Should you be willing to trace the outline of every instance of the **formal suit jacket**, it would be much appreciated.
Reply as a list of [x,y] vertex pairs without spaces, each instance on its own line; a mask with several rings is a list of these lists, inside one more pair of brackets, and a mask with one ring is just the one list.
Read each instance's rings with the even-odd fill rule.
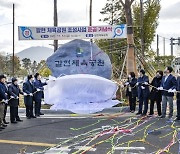
[[[29,79],[28,82],[27,80],[24,84],[23,82],[23,92],[27,94],[34,93],[35,91],[34,85],[30,83]],[[24,101],[25,105],[32,106],[33,104],[33,96],[29,96],[28,94],[28,96],[24,96]]]
[[44,90],[43,86],[47,84],[46,83],[42,83],[41,80],[35,80],[33,83],[35,88],[37,89],[35,90],[40,89],[41,91],[35,93],[34,96],[34,100],[37,101],[42,99],[44,95],[43,94],[43,90]]
[[[136,85],[137,81],[137,78],[131,78],[133,79],[128,79],[129,85],[128,84],[126,94],[128,97],[131,92],[132,95],[132,97],[137,97],[137,89]],[[129,88],[130,88],[130,89],[129,90]],[[131,88],[131,91],[130,90]]]
[[[165,81],[165,76],[163,76],[161,84],[161,87],[163,87],[163,89],[167,90],[172,89],[176,89],[177,85],[177,81],[175,77],[171,74],[170,73],[166,80]],[[171,93],[170,91],[170,93],[166,91],[162,91],[162,95],[166,96],[170,96],[170,97],[174,96],[174,93]]]
[[[138,81],[138,98],[140,99],[142,97],[147,97],[145,98],[149,97],[150,89],[149,91],[149,86],[144,84],[145,82],[149,83],[149,79],[148,76],[144,75],[141,77],[139,77],[137,83]],[[144,90],[143,88],[144,86]]]
[[150,96],[149,98],[151,99],[149,100],[161,102],[162,98],[162,91],[155,89],[158,88],[159,87],[160,87],[162,81],[162,77],[160,78],[154,77],[151,83],[151,84],[153,87],[157,87],[155,88],[152,88],[150,94]]
[[[177,91],[180,91],[180,76],[178,77],[177,78]],[[177,93],[177,99],[180,100],[180,93]]]
[[16,98],[20,96],[19,95],[19,94],[23,94],[24,93],[20,90],[19,86],[12,83],[13,84],[9,85],[8,90],[9,97],[13,96],[15,98],[11,98],[9,101],[9,105],[13,107],[17,107],[19,104],[19,97],[18,99]]
[[4,100],[8,99],[7,94],[7,89],[5,85],[3,85],[5,84],[0,82],[0,100],[1,102],[4,98]]

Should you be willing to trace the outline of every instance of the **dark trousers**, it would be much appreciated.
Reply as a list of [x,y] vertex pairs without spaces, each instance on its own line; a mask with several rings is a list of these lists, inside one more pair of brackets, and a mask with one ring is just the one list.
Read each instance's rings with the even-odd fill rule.
[[150,115],[153,115],[154,113],[154,105],[156,101],[157,107],[158,115],[161,116],[161,101],[156,100],[155,102],[155,100],[151,100],[150,105]]
[[177,118],[180,119],[180,99],[177,99]]
[[13,122],[17,120],[21,120],[20,119],[18,115],[18,107],[16,107],[10,106],[10,121]]
[[3,121],[5,121],[7,110],[7,104],[5,104],[4,111],[4,116]]
[[129,92],[129,101],[130,111],[135,111],[136,105],[136,97],[133,97],[131,92],[130,94]]
[[32,117],[33,115],[33,105],[25,105],[26,107],[26,117]]
[[41,100],[39,99],[40,100],[35,100],[35,107],[34,105],[35,111],[35,115],[40,115],[41,105]]
[[142,110],[144,104],[144,107],[143,114],[147,114],[148,106],[148,97],[143,97],[142,95],[139,99],[139,109],[138,113],[142,113]]

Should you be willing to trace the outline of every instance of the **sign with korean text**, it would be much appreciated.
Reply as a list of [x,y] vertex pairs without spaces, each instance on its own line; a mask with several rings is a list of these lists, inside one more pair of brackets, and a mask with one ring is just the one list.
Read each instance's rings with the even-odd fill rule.
[[31,27],[19,26],[18,29],[19,36],[19,40],[58,40],[77,39],[109,39],[122,38],[126,38],[127,36],[127,28],[125,24],[121,24],[123,25],[117,25],[97,26],[82,26],[62,27]]
[[[77,39],[74,40],[69,42],[63,45],[59,48],[58,48],[54,54],[49,57],[48,58],[46,62],[47,65],[50,69],[54,77],[58,77],[64,74],[66,75],[79,74],[91,74],[100,76],[109,79],[111,78],[112,71],[112,67],[111,62],[108,55],[104,52],[95,44],[89,41],[88,41]],[[93,51],[92,53],[90,52]]]

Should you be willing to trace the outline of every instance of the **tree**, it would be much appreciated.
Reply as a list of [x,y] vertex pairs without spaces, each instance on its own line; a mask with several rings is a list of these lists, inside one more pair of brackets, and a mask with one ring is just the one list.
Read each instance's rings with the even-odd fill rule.
[[[14,75],[13,74],[12,69],[13,71],[13,56],[6,56],[5,61],[5,68],[4,73],[10,76]],[[19,75],[20,69],[21,71],[21,66],[19,58],[20,57],[14,56],[14,69],[15,75]]]
[[31,60],[28,58],[24,58],[23,60],[22,58],[23,66],[27,71],[28,73],[32,73],[30,71],[31,64]]
[[38,66],[36,61],[33,61],[32,65],[31,66],[31,70],[32,74],[35,74],[37,71]]
[[[118,24],[127,23],[128,27],[128,33],[132,33],[134,30],[134,40],[136,48],[136,50],[141,50],[140,39],[141,41],[140,24],[140,4],[136,2],[137,3],[133,3],[133,0],[127,0],[123,1],[115,0],[107,0],[107,3],[101,12],[105,17],[101,20],[110,24],[113,22],[114,24]],[[154,55],[151,48],[151,44],[154,38],[156,27],[157,29],[160,8],[160,4],[158,0],[148,0],[144,5],[144,16],[143,20],[144,26],[143,25],[144,31],[143,37],[145,38],[145,56],[148,56],[148,58],[152,58]],[[111,40],[102,40],[96,41],[99,47],[103,49],[104,51],[108,53],[112,52],[113,54],[115,55],[113,55],[112,63],[115,64],[116,68],[120,68],[124,59],[126,53],[124,47],[125,48],[127,44],[129,44],[133,43],[133,35],[129,34],[128,39],[129,43],[126,43],[125,40],[113,40],[113,42],[111,45]],[[132,4],[132,8],[130,7]],[[124,10],[122,8],[123,6]],[[119,53],[117,54],[113,53]]]
[[43,68],[39,71],[39,72],[41,76],[46,77],[50,77],[48,76],[52,74],[52,73],[50,69],[46,67],[45,67]]

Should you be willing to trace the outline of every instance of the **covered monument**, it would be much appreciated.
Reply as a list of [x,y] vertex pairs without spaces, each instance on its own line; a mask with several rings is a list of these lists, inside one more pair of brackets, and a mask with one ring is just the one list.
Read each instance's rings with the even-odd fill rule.
[[47,66],[51,69],[53,77],[50,78],[48,84],[45,88],[45,103],[54,105],[50,108],[56,110],[60,109],[69,110],[75,113],[92,113],[97,112],[102,110],[113,106],[120,102],[112,99],[116,97],[116,92],[118,88],[117,84],[110,80],[112,72],[112,66],[109,58],[107,54],[105,53],[93,43],[88,41],[80,40],[74,40],[68,43],[67,43],[62,46],[51,56],[47,60]]

